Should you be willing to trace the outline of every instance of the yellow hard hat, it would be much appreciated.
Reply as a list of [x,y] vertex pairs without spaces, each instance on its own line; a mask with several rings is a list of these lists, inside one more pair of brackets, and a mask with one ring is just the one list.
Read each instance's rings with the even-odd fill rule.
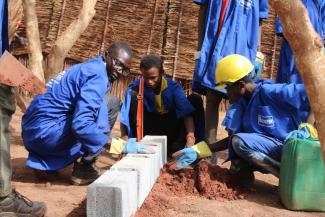
[[254,65],[251,63],[249,59],[241,55],[236,54],[232,54],[223,58],[218,62],[215,73],[216,75],[216,87],[217,89],[221,89],[225,88],[227,83],[233,83],[241,79],[247,75],[254,69]]

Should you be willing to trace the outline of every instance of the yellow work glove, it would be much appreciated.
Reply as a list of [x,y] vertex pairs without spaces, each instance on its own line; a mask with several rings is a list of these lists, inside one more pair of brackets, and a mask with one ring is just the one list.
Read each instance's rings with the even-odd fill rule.
[[125,145],[125,141],[123,139],[117,138],[113,138],[111,142],[111,144],[110,148],[109,153],[114,154],[119,154],[123,153],[123,152]]
[[318,133],[315,127],[312,125],[308,123],[302,123],[300,124],[298,129],[300,130],[304,128],[306,128],[308,131],[310,135],[309,138],[318,138]]
[[204,158],[209,157],[213,154],[212,153],[208,145],[205,141],[202,141],[193,146],[192,147],[197,153],[199,157],[200,158]]

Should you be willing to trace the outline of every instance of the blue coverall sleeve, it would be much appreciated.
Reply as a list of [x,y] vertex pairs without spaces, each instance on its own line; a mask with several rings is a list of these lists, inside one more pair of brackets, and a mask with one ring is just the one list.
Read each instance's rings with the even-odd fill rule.
[[194,3],[201,5],[208,3],[209,0],[193,0]]
[[128,132],[128,136],[131,137],[132,137],[132,134],[130,125],[129,114],[131,102],[132,92],[130,85],[126,92],[124,98],[124,100],[121,107],[120,112],[120,123],[121,123],[127,128]]
[[280,106],[288,106],[294,109],[299,110],[306,111],[310,111],[310,106],[308,98],[305,89],[304,84],[297,84],[291,83],[293,84],[264,84],[265,88],[263,88],[263,93],[264,97],[269,97],[272,101],[276,103]]
[[222,124],[226,129],[226,130],[232,134],[238,133],[241,132],[242,126],[242,122],[245,110],[246,105],[245,104],[245,99],[244,101],[242,97],[239,101],[230,106],[222,123]]
[[260,19],[264,19],[268,18],[268,0],[259,0],[259,17]]
[[195,109],[187,98],[181,86],[177,83],[176,83],[173,91],[174,93],[174,101],[176,109],[176,112],[177,118],[181,118],[188,115],[193,112],[195,111]]
[[[105,134],[104,130],[99,127],[96,122],[98,117],[100,108],[101,108],[108,85],[99,73],[92,73],[88,76],[86,71],[85,73],[80,73],[83,75],[80,79],[84,79],[84,83],[81,88],[77,100],[72,122],[72,129],[77,139],[88,152],[95,153],[101,149],[108,141],[108,135]],[[107,122],[108,125],[108,119]]]

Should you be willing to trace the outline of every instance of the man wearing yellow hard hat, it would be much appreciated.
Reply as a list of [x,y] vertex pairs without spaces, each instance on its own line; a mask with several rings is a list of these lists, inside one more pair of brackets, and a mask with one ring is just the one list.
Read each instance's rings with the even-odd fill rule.
[[243,173],[248,175],[244,177],[254,178],[253,170],[257,170],[262,172],[271,173],[278,177],[280,163],[282,146],[286,138],[291,131],[298,129],[300,124],[303,129],[290,134],[290,136],[303,137],[317,136],[313,130],[313,127],[307,124],[301,124],[306,121],[310,110],[309,102],[303,84],[275,84],[270,80],[266,80],[256,83],[251,80],[250,73],[254,67],[250,61],[244,56],[233,54],[225,57],[218,62],[216,70],[216,88],[226,88],[230,103],[232,104],[223,122],[224,127],[229,131],[231,136],[214,144],[210,145],[203,141],[190,148],[184,149],[174,154],[175,162],[178,168],[184,168],[199,158],[209,157],[213,152],[221,150],[223,146],[228,147],[229,151],[229,158],[232,162],[231,171],[238,174]]

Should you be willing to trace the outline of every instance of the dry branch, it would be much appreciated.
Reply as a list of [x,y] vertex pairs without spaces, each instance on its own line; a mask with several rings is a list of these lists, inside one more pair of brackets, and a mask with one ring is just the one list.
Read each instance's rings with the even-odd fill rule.
[[293,0],[270,0],[270,4],[272,4],[276,12],[279,16],[283,27],[284,34],[290,45],[295,56],[295,63],[304,82],[309,100],[317,121],[317,128],[322,148],[324,162],[325,164],[325,56],[323,50],[323,43],[320,37],[314,29],[310,21],[306,10],[301,1]]
[[47,82],[52,76],[56,74],[62,70],[64,65],[64,61],[68,53],[79,37],[85,30],[95,14],[95,7],[97,0],[83,0],[83,6],[79,14],[77,19],[72,22],[69,26],[57,39],[50,52],[48,56],[48,61],[45,76]]

